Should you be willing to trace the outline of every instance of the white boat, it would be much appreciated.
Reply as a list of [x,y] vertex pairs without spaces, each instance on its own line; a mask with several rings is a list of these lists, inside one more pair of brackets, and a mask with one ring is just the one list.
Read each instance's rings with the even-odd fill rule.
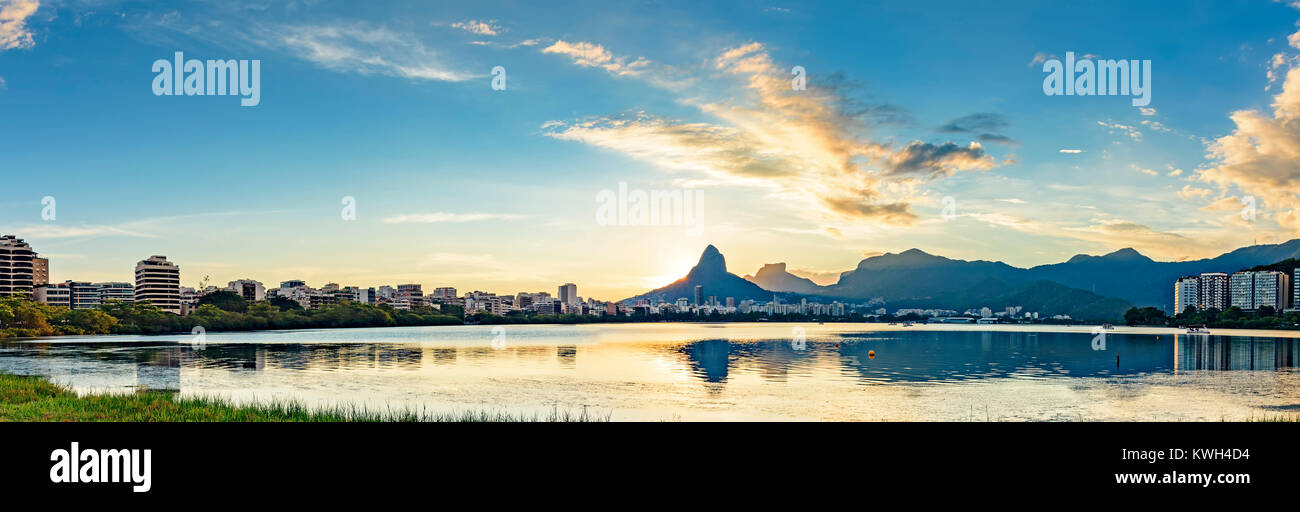
[[1114,330],[1114,326],[1113,325],[1108,323],[1105,323],[1100,326],[1101,331],[1102,330]]
[[901,325],[904,327],[911,327],[913,324],[910,322],[905,322]]
[[1201,325],[1193,325],[1186,329],[1186,334],[1191,335],[1210,335],[1210,331],[1205,326]]

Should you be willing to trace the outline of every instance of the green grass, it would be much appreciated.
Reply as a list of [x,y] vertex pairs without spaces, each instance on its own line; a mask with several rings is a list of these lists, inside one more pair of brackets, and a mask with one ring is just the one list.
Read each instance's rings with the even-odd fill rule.
[[611,414],[602,415],[591,413],[585,407],[579,411],[562,410],[556,407],[547,415],[489,411],[431,412],[406,408],[375,410],[353,405],[317,408],[309,407],[299,402],[281,400],[240,405],[221,397],[179,397],[169,392],[141,390],[133,393],[79,394],[72,390],[41,377],[14,376],[0,373],[0,421],[68,422],[72,421],[145,422],[610,422]]

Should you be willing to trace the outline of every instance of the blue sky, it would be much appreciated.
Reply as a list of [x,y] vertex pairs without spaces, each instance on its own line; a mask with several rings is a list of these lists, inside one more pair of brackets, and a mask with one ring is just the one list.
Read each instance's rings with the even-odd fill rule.
[[[682,276],[706,244],[717,244],[740,275],[777,260],[824,283],[866,256],[912,248],[963,259],[995,259],[1026,266],[1132,247],[1160,260],[1201,258],[1249,244],[1289,240],[1300,227],[1300,133],[1289,106],[1300,88],[1286,83],[1297,55],[1299,10],[1280,2],[998,3],[994,7],[966,2],[664,2],[551,4],[532,2],[149,2],[0,0],[0,163],[6,182],[0,201],[0,232],[22,236],[51,258],[53,279],[127,280],[136,260],[163,253],[181,264],[185,284],[249,277],[272,283],[292,278],[366,286],[407,282],[509,293],[577,282],[583,295],[616,300]],[[1041,61],[1066,54],[1152,61],[1152,102],[1144,111],[1124,97],[1045,96]],[[261,103],[242,108],[237,97],[153,95],[151,64],[178,51],[193,59],[260,59]],[[639,190],[702,191],[702,218],[694,225],[600,225],[597,195],[622,183]],[[789,90],[793,66],[807,69],[807,90]],[[339,216],[345,195],[358,203],[355,221]],[[41,219],[44,196],[56,198],[57,218]],[[492,90],[493,66],[506,70],[506,90]],[[1245,196],[1255,197],[1257,216],[1241,217]]]

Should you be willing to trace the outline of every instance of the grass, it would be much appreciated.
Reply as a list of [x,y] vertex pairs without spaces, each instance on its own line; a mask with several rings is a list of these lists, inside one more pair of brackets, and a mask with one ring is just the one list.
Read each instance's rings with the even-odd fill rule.
[[353,405],[313,408],[300,402],[283,400],[239,405],[228,399],[217,397],[180,397],[172,392],[141,390],[133,393],[79,394],[67,387],[56,384],[43,377],[16,376],[0,373],[0,421],[63,422],[76,421],[137,422],[609,422],[612,414],[593,414],[585,406],[579,411],[562,410],[557,406],[548,414],[526,414],[497,411],[432,412],[407,408],[375,410]]

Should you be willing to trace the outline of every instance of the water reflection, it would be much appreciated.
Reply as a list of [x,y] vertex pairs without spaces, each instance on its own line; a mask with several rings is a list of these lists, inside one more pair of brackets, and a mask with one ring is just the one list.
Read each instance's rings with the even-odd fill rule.
[[[369,371],[384,375],[434,368],[460,369],[479,368],[487,375],[506,379],[525,368],[546,376],[588,371],[612,373],[645,371],[647,361],[662,359],[688,376],[711,393],[722,393],[730,381],[745,375],[774,385],[799,380],[831,379],[864,385],[927,383],[957,383],[996,379],[1043,379],[1085,377],[1116,377],[1196,371],[1269,371],[1296,367],[1300,339],[1255,337],[1106,334],[1009,332],[951,331],[834,332],[811,335],[805,344],[793,344],[787,339],[726,339],[715,329],[701,329],[702,339],[627,342],[610,341],[608,331],[547,331],[544,325],[527,334],[538,343],[495,349],[485,344],[415,339],[398,342],[324,343],[306,341],[317,334],[304,333],[275,342],[210,342],[202,351],[175,342],[146,340],[78,342],[0,342],[0,372],[46,375],[79,386],[101,388],[147,387],[153,389],[180,390],[183,371],[332,373]],[[259,340],[257,333],[224,335],[224,340]]]

